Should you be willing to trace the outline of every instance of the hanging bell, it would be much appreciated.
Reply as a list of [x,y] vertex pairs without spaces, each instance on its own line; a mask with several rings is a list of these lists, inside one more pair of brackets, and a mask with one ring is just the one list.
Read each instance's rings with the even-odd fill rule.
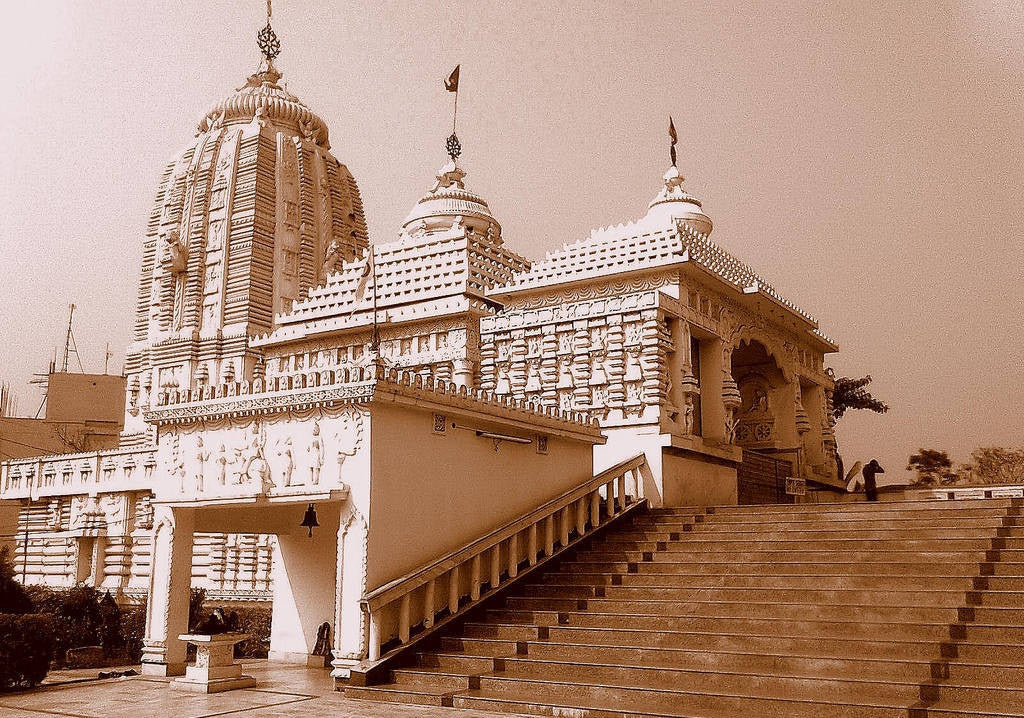
[[319,527],[318,519],[314,504],[310,503],[307,508],[303,519],[299,527],[304,527],[308,529],[308,536],[312,537],[312,528]]

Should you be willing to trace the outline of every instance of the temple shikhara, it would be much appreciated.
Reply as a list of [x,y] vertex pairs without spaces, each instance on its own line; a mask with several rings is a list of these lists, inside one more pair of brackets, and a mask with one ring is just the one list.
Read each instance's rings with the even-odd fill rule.
[[183,669],[189,587],[203,586],[213,600],[273,602],[272,660],[309,661],[321,625],[329,623],[333,672],[340,680],[466,610],[496,588],[637,506],[676,507],[792,502],[805,492],[837,485],[828,354],[838,350],[810,316],[714,239],[711,219],[676,167],[651,167],[649,206],[535,260],[521,256],[460,162],[459,141],[393,236],[369,238],[357,179],[343,163],[344,146],[332,146],[327,123],[282,85],[273,33],[261,36],[264,57],[258,71],[201,117],[194,139],[166,165],[145,230],[136,309],[124,367],[124,427],[98,450],[4,461],[0,478],[0,534],[11,536],[19,574],[26,582],[68,587],[82,581],[110,591],[119,601],[148,600],[144,669],[169,676]]

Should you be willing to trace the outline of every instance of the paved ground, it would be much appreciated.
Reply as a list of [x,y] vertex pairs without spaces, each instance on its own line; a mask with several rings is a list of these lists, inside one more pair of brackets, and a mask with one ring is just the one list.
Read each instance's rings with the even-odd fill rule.
[[[13,694],[0,694],[0,718],[43,718],[50,716],[73,718],[203,718],[213,716],[243,716],[295,718],[310,716],[330,716],[334,718],[500,718],[508,718],[508,714],[379,703],[347,699],[335,691],[328,671],[270,664],[262,661],[245,662],[245,672],[258,680],[255,688],[210,695],[200,695],[171,689],[166,679],[139,676],[42,687],[28,692]],[[77,680],[90,673],[94,676],[98,671],[75,672],[66,678]]]

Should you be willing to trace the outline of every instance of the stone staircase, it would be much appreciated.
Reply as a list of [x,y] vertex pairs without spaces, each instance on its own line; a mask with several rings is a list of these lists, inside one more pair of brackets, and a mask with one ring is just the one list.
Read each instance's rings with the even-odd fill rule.
[[507,595],[425,649],[411,655],[379,685],[344,688],[350,697],[541,715],[584,717],[665,716],[906,717],[1024,716],[1024,522],[1021,499],[974,500],[650,510],[610,529],[527,583],[512,585]]

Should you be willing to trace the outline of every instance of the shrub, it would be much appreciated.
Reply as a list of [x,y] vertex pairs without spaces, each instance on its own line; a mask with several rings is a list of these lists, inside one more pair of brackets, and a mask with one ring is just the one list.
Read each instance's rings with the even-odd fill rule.
[[189,633],[193,633],[197,627],[205,618],[203,614],[203,609],[206,596],[206,592],[204,588],[190,588],[190,595],[189,606],[188,629]]
[[139,605],[126,606],[121,609],[121,630],[123,638],[123,654],[125,658],[124,662],[130,664],[137,664],[141,662],[146,616],[146,603],[144,602]]
[[0,688],[7,689],[14,687],[31,687],[41,682],[49,669],[54,653],[55,642],[53,621],[50,616],[39,614],[0,614]]
[[272,611],[269,606],[243,606],[235,609],[238,615],[240,631],[249,634],[249,638],[235,647],[235,658],[267,658],[269,646],[271,629]]
[[33,609],[31,600],[25,588],[14,579],[15,573],[9,546],[5,546],[0,549],[0,613],[15,614],[21,614],[30,613]]
[[94,587],[80,585],[65,591],[55,592],[56,602],[53,612],[55,627],[56,648],[58,661],[62,661],[65,653],[68,649],[100,645],[100,632],[102,621],[99,603],[99,595]]
[[99,631],[100,643],[106,656],[110,657],[124,647],[124,639],[122,627],[122,612],[108,590],[99,604],[100,624]]

